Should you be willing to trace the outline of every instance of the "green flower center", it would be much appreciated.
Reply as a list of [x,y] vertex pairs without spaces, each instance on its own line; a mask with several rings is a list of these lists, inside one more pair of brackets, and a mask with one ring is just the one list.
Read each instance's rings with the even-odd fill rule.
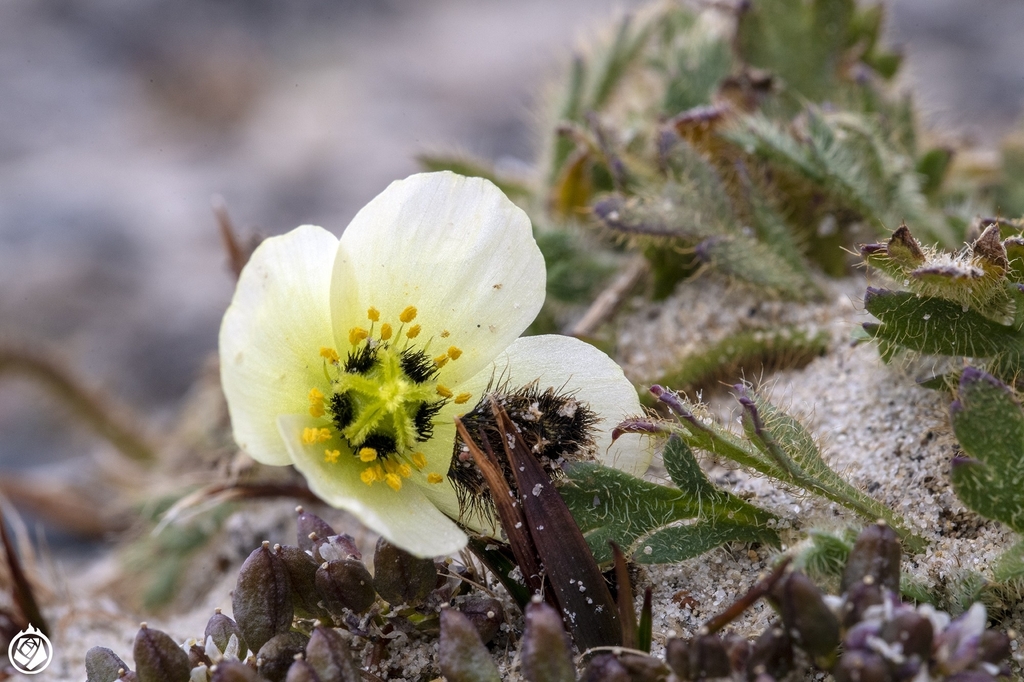
[[[470,394],[455,395],[436,379],[438,372],[447,362],[457,360],[463,351],[454,346],[435,358],[427,354],[428,343],[421,347],[414,341],[420,334],[420,325],[405,326],[416,318],[416,309],[410,305],[401,314],[397,334],[387,322],[374,332],[381,315],[374,307],[369,309],[370,330],[355,326],[349,333],[351,348],[344,361],[334,349],[322,348],[320,354],[325,360],[325,372],[331,387],[327,396],[314,387],[309,394],[311,416],[328,418],[333,429],[360,461],[366,464],[361,477],[368,486],[381,481],[396,491],[401,489],[403,479],[411,476],[413,467],[420,471],[428,464],[425,455],[417,450],[420,444],[432,438],[435,415],[452,399],[457,405],[467,402]],[[327,441],[333,436],[331,428],[305,429],[302,440],[309,444]],[[341,454],[339,450],[325,450],[325,461],[336,462]],[[443,479],[436,472],[427,475],[428,482],[438,483]]]

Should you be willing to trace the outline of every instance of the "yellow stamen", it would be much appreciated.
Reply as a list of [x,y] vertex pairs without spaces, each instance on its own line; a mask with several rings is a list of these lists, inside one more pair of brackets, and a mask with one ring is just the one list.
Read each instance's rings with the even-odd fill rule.
[[309,406],[310,404],[309,411],[310,415],[316,418],[324,416],[325,412],[323,404],[324,395],[317,388],[312,388],[308,394]]
[[317,437],[317,442],[324,442],[331,439],[331,433],[330,429],[326,428],[321,428]]
[[321,347],[319,352],[320,356],[324,358],[329,362],[333,363],[337,363],[340,359],[338,353],[332,348],[325,347]]
[[463,351],[455,346],[450,346],[447,351],[448,357],[453,361],[458,359],[462,355]]
[[409,478],[412,473],[411,467],[407,464],[402,463],[398,467],[398,473],[404,478]]
[[359,450],[358,455],[360,460],[365,463],[370,462],[376,460],[378,454],[376,450],[368,447],[364,447]]
[[304,428],[302,434],[302,440],[304,444],[313,444],[317,441],[318,429],[312,428]]
[[442,355],[435,357],[433,361],[436,367],[439,368],[443,367],[449,360],[449,358],[446,354],[442,354]]
[[436,473],[430,473],[427,477],[428,483],[433,484],[437,484],[442,482],[443,478],[440,474]]
[[453,394],[451,390],[442,384],[438,384],[436,387],[437,394],[445,398],[451,398]]
[[380,317],[380,312],[374,307],[370,307],[367,312],[367,316],[370,321],[374,322],[379,321]]
[[411,322],[417,315],[417,308],[414,306],[408,306],[400,313],[399,318],[401,322],[406,323]]
[[381,340],[386,341],[390,339],[392,335],[392,327],[389,323],[384,323],[381,327],[380,334]]
[[372,485],[377,479],[376,474],[373,467],[367,467],[360,475],[361,480],[368,485]]
[[425,456],[422,452],[415,452],[411,457],[414,466],[418,469],[424,468],[427,464],[427,460]]
[[396,492],[401,490],[402,486],[402,480],[398,475],[394,474],[387,474],[384,478],[384,482],[391,488]]
[[369,332],[361,327],[353,327],[349,333],[349,340],[351,345],[356,345],[369,336]]
[[455,397],[454,402],[456,404],[463,404],[467,402],[471,397],[471,393],[461,393]]
[[383,460],[383,466],[384,470],[389,474],[396,474],[398,470],[397,464],[390,460]]
[[450,331],[446,330],[443,330],[440,335],[441,338],[448,338],[450,335]]
[[325,462],[330,463],[336,463],[341,455],[340,450],[325,450],[324,454],[324,458]]
[[375,477],[375,480],[381,481],[384,480],[385,472],[380,464],[376,464],[373,468]]
[[420,334],[421,330],[421,325],[417,324],[411,327],[407,330],[406,335],[408,338],[412,339],[416,337]]

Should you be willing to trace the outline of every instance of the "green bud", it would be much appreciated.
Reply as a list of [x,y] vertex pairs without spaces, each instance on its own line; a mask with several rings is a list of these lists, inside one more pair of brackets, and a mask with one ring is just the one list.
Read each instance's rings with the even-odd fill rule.
[[272,550],[268,542],[264,542],[261,547],[253,551],[241,567],[232,600],[233,612],[246,643],[251,650],[258,651],[273,635],[288,632],[292,623],[294,612],[287,568],[283,562],[279,545]]
[[189,659],[184,650],[168,635],[158,630],[149,628],[144,622],[135,638],[133,654],[136,665],[136,672],[139,682],[188,682],[190,675]]
[[393,605],[404,604],[414,606],[422,602],[437,585],[437,571],[433,560],[417,558],[380,538],[377,544],[374,557],[374,586],[377,592],[384,600]]
[[358,614],[366,612],[374,603],[376,599],[373,580],[366,568],[360,561],[349,559],[325,562],[315,570],[315,584],[316,592],[322,599],[325,607],[332,615],[340,615],[346,608]]
[[521,645],[521,655],[523,676],[531,682],[575,682],[575,667],[572,660],[570,643],[559,614],[554,608],[544,602],[532,602],[527,608],[525,616],[525,628]]
[[256,656],[257,673],[271,682],[283,682],[296,656],[304,653],[309,638],[298,632],[291,631],[275,635],[262,646]]

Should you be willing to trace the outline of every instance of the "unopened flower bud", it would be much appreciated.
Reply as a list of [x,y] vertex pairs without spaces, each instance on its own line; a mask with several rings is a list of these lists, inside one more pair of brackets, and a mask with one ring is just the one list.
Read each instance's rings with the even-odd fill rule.
[[374,588],[384,600],[393,605],[406,604],[413,606],[422,602],[437,584],[437,571],[432,559],[420,559],[380,538],[377,544],[374,557]]
[[284,682],[290,668],[297,655],[303,654],[309,638],[298,632],[290,631],[276,635],[266,642],[256,655],[257,671],[260,676],[272,682]]

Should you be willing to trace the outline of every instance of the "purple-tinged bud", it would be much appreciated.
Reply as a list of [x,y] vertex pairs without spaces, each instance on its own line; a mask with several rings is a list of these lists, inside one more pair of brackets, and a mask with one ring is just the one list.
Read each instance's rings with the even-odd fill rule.
[[322,519],[316,515],[305,511],[302,506],[296,507],[297,517],[297,531],[298,547],[305,551],[313,551],[314,540],[310,538],[310,534],[314,533],[320,538],[326,538],[335,535],[335,531]]
[[841,583],[841,591],[846,592],[859,583],[874,584],[894,592],[898,592],[900,579],[900,565],[902,551],[897,534],[882,520],[865,528],[858,537],[850,553]]
[[780,679],[786,676],[793,668],[793,656],[792,641],[783,627],[776,622],[763,632],[754,643],[747,664],[748,679],[753,679],[762,674],[766,674],[774,678]]
[[316,673],[314,669],[304,660],[300,659],[295,659],[289,668],[284,682],[323,682]]
[[254,669],[247,665],[238,661],[225,660],[218,663],[211,669],[211,677],[210,682],[263,682]]
[[845,652],[832,671],[835,682],[893,682],[893,676],[886,661],[878,653],[858,650]]
[[916,268],[925,262],[926,258],[919,244],[905,224],[901,225],[893,234],[887,244],[887,253],[890,258],[901,266],[907,269]]
[[883,625],[881,621],[876,619],[869,619],[856,624],[847,631],[843,642],[845,650],[867,650],[870,648],[868,642],[870,638],[879,638]]
[[296,616],[313,619],[326,619],[330,615],[318,604],[319,598],[316,588],[316,576],[318,565],[309,553],[299,548],[292,546],[281,546],[280,556],[287,571],[293,606]]
[[103,647],[93,647],[86,652],[85,663],[87,678],[87,682],[116,682],[119,678],[119,672],[129,670],[129,666],[111,650]]
[[1005,633],[995,630],[985,630],[981,635],[979,646],[978,660],[984,662],[995,664],[1005,661],[1011,654],[1011,644],[1010,639]]
[[[482,641],[486,644],[492,640],[499,630],[504,618],[504,611],[501,602],[494,598],[477,595],[467,597],[458,610],[469,619],[477,629]],[[559,627],[561,627],[561,621],[559,617]]]
[[920,661],[928,661],[931,655],[934,633],[931,621],[910,608],[900,610],[887,622],[882,626],[880,634],[881,638],[888,643],[901,645],[903,654],[908,657],[916,656]]
[[488,650],[484,646],[473,624],[465,616],[449,608],[442,610],[440,615],[441,629],[438,652],[440,669],[449,682],[500,682],[500,676]]
[[266,642],[256,655],[257,673],[271,682],[284,682],[290,668],[297,656],[304,653],[309,638],[299,632],[292,631],[276,635]]
[[136,665],[136,676],[140,682],[184,682],[189,679],[190,671],[188,655],[173,639],[163,632],[148,627],[144,622],[135,638],[133,654]]
[[393,605],[406,604],[414,606],[422,602],[437,585],[437,570],[432,559],[420,559],[389,543],[382,538],[377,543],[374,558],[374,588],[384,600]]
[[954,620],[936,638],[934,657],[939,671],[948,675],[963,671],[979,660],[981,636],[985,629],[987,618],[985,607],[977,601],[963,614]]
[[858,582],[853,585],[846,593],[841,611],[843,627],[849,628],[864,620],[866,609],[883,604],[884,598],[882,590],[877,584],[872,583]]
[[613,654],[600,654],[591,659],[583,673],[580,682],[633,682],[628,670]]
[[802,573],[793,571],[772,586],[769,596],[779,611],[787,631],[794,638],[794,642],[814,658],[820,667],[829,669],[836,654],[836,650],[840,642],[840,632],[838,619],[826,603],[821,592],[813,582]]
[[226,654],[230,646],[232,635],[236,638],[237,648],[236,657],[241,660],[245,659],[248,650],[240,629],[237,623],[218,609],[208,622],[204,634],[204,641],[211,638],[215,646],[222,654]]
[[986,270],[999,275],[1003,274],[1009,268],[1009,263],[1006,250],[1002,242],[999,223],[992,223],[985,229],[972,246],[973,253],[980,258]]
[[350,559],[361,560],[362,556],[353,538],[346,534],[337,534],[325,537],[318,537],[313,543],[313,559],[319,562]]
[[232,600],[233,612],[237,623],[250,650],[257,651],[274,635],[290,631],[294,613],[288,571],[281,557],[280,546],[271,549],[269,542],[264,542],[262,546],[253,551],[240,568]]
[[365,612],[377,601],[372,578],[364,565],[359,561],[350,559],[326,562],[316,569],[315,578],[316,593],[321,597],[324,605],[331,614],[340,616],[346,608],[359,615]]
[[314,629],[306,648],[306,660],[315,671],[321,682],[360,682],[360,673],[353,659],[349,642],[345,635],[334,629],[318,626]]
[[542,601],[528,604],[525,615],[525,627],[520,652],[523,676],[532,682],[575,682],[575,666],[572,659],[570,642],[562,622],[562,618],[554,608]]

